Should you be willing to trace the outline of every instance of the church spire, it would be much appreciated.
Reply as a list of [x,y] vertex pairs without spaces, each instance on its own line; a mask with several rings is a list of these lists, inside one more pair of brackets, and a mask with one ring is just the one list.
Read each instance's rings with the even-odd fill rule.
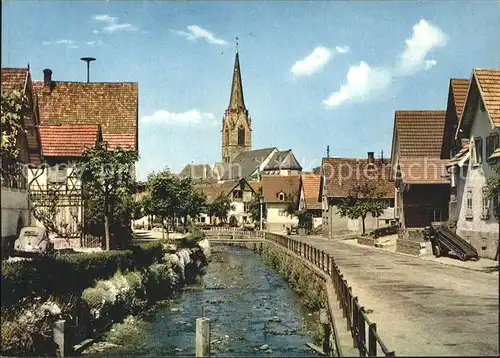
[[236,52],[234,67],[232,83],[231,94],[230,98],[229,109],[237,109],[235,110],[241,109],[246,110],[244,102],[243,91],[241,76],[239,58],[238,49]]

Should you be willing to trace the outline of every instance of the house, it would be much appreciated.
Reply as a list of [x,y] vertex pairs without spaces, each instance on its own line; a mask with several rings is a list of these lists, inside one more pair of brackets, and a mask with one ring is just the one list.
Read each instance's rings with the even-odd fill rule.
[[298,218],[289,216],[286,211],[288,205],[292,204],[296,205],[298,201],[300,181],[300,176],[298,175],[285,176],[279,175],[266,175],[262,177],[262,192],[264,200],[265,209],[267,213],[266,222],[267,230],[273,232],[281,232],[298,224]]
[[230,163],[216,163],[214,167],[214,171],[220,181],[244,178],[248,180],[260,180],[265,175],[299,175],[302,169],[291,149],[284,151],[280,151],[274,147],[244,151],[240,152]]
[[[80,165],[83,152],[86,148],[93,148],[103,140],[100,124],[70,124],[68,125],[40,125],[39,128],[41,141],[44,152],[45,165],[30,169],[29,175],[30,181],[30,191],[37,205],[44,207],[44,203],[50,206],[51,193],[55,193],[57,202],[56,226],[59,234],[79,242],[80,236],[80,226],[83,222],[83,214],[82,187]],[[37,221],[33,218],[37,226],[43,226],[43,223]]]
[[205,164],[187,164],[177,176],[182,179],[190,177],[194,183],[208,183],[217,181],[217,177],[210,166],[211,165]]
[[299,196],[299,202],[298,206],[299,210],[305,210],[311,213],[313,218],[313,228],[320,226],[322,222],[322,204],[319,195],[321,179],[321,175],[312,173],[303,173],[300,175]]
[[46,197],[55,189],[63,201],[58,205],[67,209],[59,209],[57,226],[66,228],[65,235],[73,236],[77,227],[83,220],[81,197],[81,187],[76,166],[80,160],[84,148],[94,146],[99,141],[106,141],[108,150],[114,150],[119,147],[138,151],[138,84],[125,82],[108,83],[98,82],[77,82],[53,81],[51,69],[44,69],[44,81],[33,81],[33,86],[38,102],[40,121],[41,141],[46,155],[44,166],[30,171],[30,189],[40,198]]
[[28,171],[27,167],[40,165],[43,160],[43,155],[38,128],[39,119],[38,106],[32,82],[30,69],[28,68],[2,68],[1,73],[2,77],[1,86],[2,96],[13,90],[18,90],[26,96],[28,103],[21,123],[27,131],[18,133],[16,145],[19,151],[18,162],[26,166],[18,175],[1,178],[1,223],[2,253],[10,246],[19,233],[21,228],[30,224],[29,215],[30,207],[28,187]]
[[500,129],[500,69],[474,69],[471,76],[464,105],[455,138],[463,142],[463,148],[450,161],[451,185],[456,191],[456,233],[471,243],[477,249],[479,256],[498,260],[499,234],[499,224],[495,214],[495,204],[498,205],[498,201],[489,199],[486,195],[485,188],[486,181],[490,178],[497,175],[492,168],[492,160],[498,160]]
[[341,217],[338,213],[337,205],[348,196],[353,185],[371,182],[375,184],[381,193],[381,200],[386,208],[381,216],[377,218],[370,215],[365,220],[366,231],[370,231],[377,228],[391,225],[394,220],[395,193],[394,184],[389,181],[389,174],[390,168],[387,159],[375,159],[374,152],[368,152],[367,159],[329,157],[323,158],[321,168],[321,177],[319,195],[322,201],[322,233],[324,237],[333,238],[337,235],[362,232],[362,218],[352,220],[346,217]]
[[[408,230],[422,234],[422,229],[434,221],[448,221],[448,204],[450,195],[449,182],[447,177],[446,166],[447,160],[440,157],[443,150],[443,139],[445,131],[445,122],[446,112],[438,110],[397,110],[395,114],[394,121],[390,173],[390,180],[395,183],[396,191],[396,216],[399,220],[403,237],[408,236]],[[444,156],[449,158],[449,152],[445,150]]]
[[[212,203],[220,196],[224,196],[230,199],[231,204],[235,208],[229,212],[227,216],[228,220],[231,216],[235,216],[239,225],[249,224],[255,221],[251,217],[249,210],[249,206],[257,192],[260,190],[260,183],[256,182],[249,183],[248,181],[243,178],[237,180],[228,181],[220,183],[210,183],[196,184],[195,187],[204,193],[208,204]],[[204,224],[214,224],[218,223],[216,218],[212,218],[212,223],[205,212],[198,217],[198,222]]]

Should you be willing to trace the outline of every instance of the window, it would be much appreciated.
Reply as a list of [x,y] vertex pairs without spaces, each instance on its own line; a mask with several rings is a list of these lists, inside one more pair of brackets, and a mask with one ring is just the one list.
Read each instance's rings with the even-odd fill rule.
[[477,138],[473,138],[474,158],[474,160],[475,164],[479,164],[482,163],[483,156],[483,152],[482,139],[481,137],[475,137]]
[[287,216],[286,211],[284,210],[280,210],[278,213],[279,216]]
[[489,218],[490,199],[488,198],[488,194],[487,189],[485,186],[482,190],[482,204],[481,219],[486,220]]
[[204,216],[202,216],[199,218],[201,223],[205,223],[206,217]]
[[240,146],[244,146],[245,144],[245,131],[244,127],[240,126],[238,129],[238,145]]
[[486,159],[488,159],[499,146],[499,134],[497,133],[493,133],[486,138]]
[[243,191],[241,190],[234,190],[233,193],[233,199],[242,199],[243,197]]
[[466,219],[472,219],[473,217],[472,205],[473,201],[473,192],[472,188],[468,188],[466,194],[466,211],[465,216],[466,214]]
[[227,128],[225,131],[225,145],[229,145],[229,131]]
[[250,203],[244,203],[244,212],[247,213],[250,211]]
[[66,182],[67,175],[66,168],[65,166],[61,166],[55,165],[57,166],[50,167],[47,173],[47,179],[48,183],[52,183],[63,184]]
[[285,199],[285,194],[281,192],[281,193],[278,194],[278,200],[280,201],[284,201]]

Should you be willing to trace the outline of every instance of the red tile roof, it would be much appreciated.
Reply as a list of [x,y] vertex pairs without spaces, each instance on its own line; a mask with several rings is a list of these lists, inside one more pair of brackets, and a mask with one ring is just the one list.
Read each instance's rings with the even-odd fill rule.
[[399,162],[400,172],[403,183],[408,184],[448,184],[449,182],[447,175],[446,164],[450,163],[448,159],[430,158],[418,158],[415,157],[411,158],[401,158]]
[[395,123],[397,139],[399,144],[400,152],[400,157],[434,157],[439,158],[441,154],[442,143],[444,132],[445,119],[446,111],[436,110],[399,110],[395,112]]
[[306,205],[307,209],[316,209],[321,208],[321,203],[319,200],[319,195],[321,179],[321,174],[310,174],[312,173],[304,174],[304,172],[301,176],[301,181],[304,194],[304,198]]
[[395,188],[394,183],[389,181],[389,174],[390,170],[389,159],[383,160],[377,159],[371,164],[367,159],[349,158],[323,158],[322,165],[322,169],[325,182],[325,188],[323,188],[323,196],[342,198],[347,197],[352,186],[362,184],[368,182],[374,182],[382,192],[384,198],[394,198],[395,192]]
[[38,94],[41,124],[62,124],[66,125],[75,124],[101,124],[103,135],[112,135],[110,141],[113,146],[127,146],[132,145],[137,150],[138,108],[138,83],[95,83],[67,82],[53,81],[51,86],[45,86],[43,81],[33,81],[34,86]]
[[42,125],[39,127],[43,150],[45,156],[76,157],[81,156],[84,149],[90,147],[94,147],[98,139],[99,125],[77,124],[71,125]]
[[291,176],[271,175],[264,175],[262,178],[262,186],[264,199],[266,203],[271,203],[280,202],[278,199],[278,194],[282,192],[285,194],[285,202],[289,202],[293,200],[298,200],[298,194],[300,182],[300,176],[298,175]]
[[16,89],[19,90],[24,91],[27,79],[28,72],[28,68],[1,68],[1,87],[2,93]]
[[103,133],[103,140],[108,143],[108,149],[113,150],[120,146],[123,149],[131,149],[135,148],[135,141],[136,137],[134,134],[126,133]]
[[451,80],[451,86],[453,98],[455,104],[456,112],[458,120],[460,120],[465,102],[469,85],[469,79],[463,79],[455,78]]
[[237,179],[232,181],[228,181],[221,183],[211,183],[195,184],[195,187],[200,190],[205,194],[208,204],[213,203],[215,199],[221,195],[226,196],[230,194],[231,192],[239,182]]
[[474,73],[478,81],[483,100],[484,100],[486,109],[488,112],[495,126],[498,127],[500,126],[500,69],[475,69]]

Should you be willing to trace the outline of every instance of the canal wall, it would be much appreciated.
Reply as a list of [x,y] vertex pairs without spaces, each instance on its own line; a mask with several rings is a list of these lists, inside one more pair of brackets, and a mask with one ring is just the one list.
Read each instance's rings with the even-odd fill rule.
[[163,256],[154,260],[153,264],[133,270],[117,270],[112,277],[98,280],[91,287],[87,287],[83,292],[46,298],[36,297],[32,299],[25,298],[25,304],[17,305],[16,310],[2,311],[1,354],[5,356],[46,355],[55,356],[59,348],[54,342],[52,331],[55,322],[63,322],[63,339],[59,341],[64,343],[64,355],[74,355],[73,348],[80,349],[106,331],[112,323],[119,321],[129,314],[139,313],[159,300],[171,297],[180,288],[195,281],[197,276],[203,273],[210,257],[210,246],[207,238],[196,242],[180,243],[184,246],[162,245]]

